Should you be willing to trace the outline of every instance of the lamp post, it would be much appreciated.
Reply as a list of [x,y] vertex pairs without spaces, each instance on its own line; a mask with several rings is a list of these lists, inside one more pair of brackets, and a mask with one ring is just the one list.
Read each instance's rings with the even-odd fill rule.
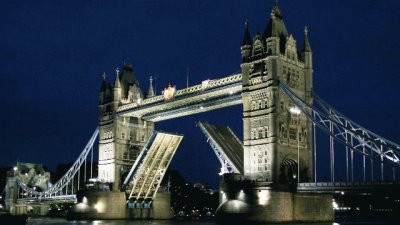
[[298,162],[297,169],[297,179],[299,184],[300,182],[300,163],[299,165],[300,159],[299,155],[300,151],[300,143],[299,136],[300,138],[299,125],[299,117],[301,113],[301,110],[297,107],[291,107],[289,110],[291,114],[297,115],[297,164]]

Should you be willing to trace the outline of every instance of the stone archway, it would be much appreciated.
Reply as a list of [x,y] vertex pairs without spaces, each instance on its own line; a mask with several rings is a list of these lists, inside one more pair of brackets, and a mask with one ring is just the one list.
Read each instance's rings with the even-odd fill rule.
[[296,160],[288,158],[287,158],[283,160],[280,167],[280,182],[283,183],[297,183],[298,177],[298,164]]

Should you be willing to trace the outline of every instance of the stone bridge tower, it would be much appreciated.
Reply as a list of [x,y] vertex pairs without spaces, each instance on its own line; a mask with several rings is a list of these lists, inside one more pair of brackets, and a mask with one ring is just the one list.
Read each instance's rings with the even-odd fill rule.
[[247,178],[263,181],[284,183],[297,182],[300,170],[300,181],[308,181],[312,176],[312,124],[303,113],[297,114],[299,111],[285,94],[278,86],[278,81],[287,84],[297,95],[312,104],[312,53],[308,39],[308,33],[306,28],[302,51],[298,51],[295,38],[286,29],[280,9],[276,5],[272,10],[270,18],[262,34],[257,33],[252,39],[247,21],[246,23],[243,42],[241,48],[242,59],[243,91],[242,95],[243,103],[244,151],[244,173]]
[[[141,118],[117,116],[116,113],[118,107],[124,104],[140,102],[144,97],[143,93],[136,78],[131,64],[125,64],[122,71],[116,70],[116,76],[114,85],[107,83],[104,77],[99,94],[100,103],[99,101],[99,167],[98,176],[100,181],[105,182],[112,183],[112,190],[119,190],[120,186],[124,179],[154,128],[154,122],[143,121]],[[153,92],[148,95],[154,95]]]

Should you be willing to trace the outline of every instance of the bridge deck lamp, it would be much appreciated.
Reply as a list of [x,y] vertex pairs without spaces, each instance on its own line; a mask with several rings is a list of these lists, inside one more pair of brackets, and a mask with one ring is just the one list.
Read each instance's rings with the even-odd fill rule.
[[294,106],[296,107],[291,107],[289,110],[291,114],[297,115],[297,165],[297,180],[299,184],[300,182],[300,167],[299,163],[300,161],[299,157],[300,149],[299,139],[300,134],[299,129],[299,117],[301,113],[301,111],[298,107]]
[[298,115],[302,114],[301,113],[301,110],[297,107],[291,107],[289,110],[291,114]]

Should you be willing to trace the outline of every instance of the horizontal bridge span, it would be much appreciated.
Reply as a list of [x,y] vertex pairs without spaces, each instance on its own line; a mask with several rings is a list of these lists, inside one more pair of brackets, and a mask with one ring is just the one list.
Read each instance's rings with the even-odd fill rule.
[[46,202],[53,202],[72,203],[76,203],[77,201],[76,195],[74,194],[70,195],[60,195],[48,197],[43,196],[31,197],[21,198],[17,199],[17,203],[20,204],[28,204],[33,203],[31,204],[36,204],[39,202],[43,203]]
[[181,90],[177,90],[173,100],[165,100],[162,95],[142,100],[141,102],[124,105],[119,107],[117,111],[117,116],[130,116],[143,118],[143,119],[156,122],[184,116],[212,110],[231,106],[235,105],[242,104],[241,94],[242,92],[242,74],[236,74],[231,76],[216,80],[211,80],[203,81],[202,84],[193,86]]
[[399,190],[400,186],[400,182],[351,182],[345,183],[347,182],[318,182],[316,183],[299,183],[297,186],[297,192],[310,193],[325,193],[346,192],[357,193],[368,192],[366,193],[375,192],[379,192],[383,193],[389,191],[395,191]]

